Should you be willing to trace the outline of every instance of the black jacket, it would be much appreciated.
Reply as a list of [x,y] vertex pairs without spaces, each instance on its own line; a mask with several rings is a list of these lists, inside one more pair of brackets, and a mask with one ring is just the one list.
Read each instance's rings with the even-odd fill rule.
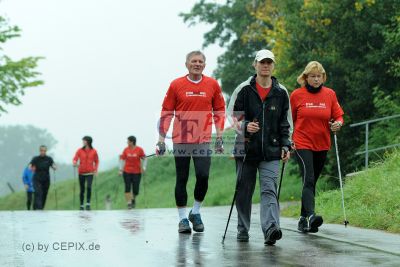
[[[254,160],[263,161],[279,160],[281,157],[281,150],[283,146],[290,148],[290,124],[288,120],[289,102],[288,92],[280,85],[275,77],[272,77],[272,87],[264,102],[261,100],[256,88],[255,74],[249,82],[243,86],[237,94],[235,99],[230,100],[234,101],[233,112],[233,116],[240,121],[243,121],[241,129],[241,133],[236,136],[234,153],[236,157],[242,157],[246,153],[246,160]],[[247,132],[247,123],[258,120],[260,129],[257,133],[251,134]]]
[[37,179],[40,178],[45,179],[49,179],[50,176],[49,169],[53,166],[54,162],[52,158],[46,155],[47,156],[37,156],[32,159],[30,163],[35,169],[33,177]]

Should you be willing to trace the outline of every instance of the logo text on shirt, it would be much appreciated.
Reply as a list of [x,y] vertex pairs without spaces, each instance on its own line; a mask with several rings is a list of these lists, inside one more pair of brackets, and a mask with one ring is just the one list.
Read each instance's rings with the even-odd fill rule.
[[305,103],[306,108],[319,108],[326,109],[326,103]]
[[186,92],[186,97],[206,97],[206,92]]

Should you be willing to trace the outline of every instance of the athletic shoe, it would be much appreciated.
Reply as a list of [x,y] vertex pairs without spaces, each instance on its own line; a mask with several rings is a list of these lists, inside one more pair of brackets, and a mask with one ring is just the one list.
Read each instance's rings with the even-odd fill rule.
[[310,233],[314,233],[318,232],[318,228],[322,225],[323,221],[323,218],[320,216],[313,214],[312,215],[308,217],[308,228]]
[[265,240],[264,244],[267,245],[273,245],[277,242],[276,241],[281,239],[282,237],[282,232],[279,226],[272,225],[266,232],[265,235]]
[[91,206],[90,205],[86,205],[86,210],[90,211],[91,210]]
[[134,198],[131,202],[131,208],[135,208],[136,204],[136,202]]
[[178,228],[178,232],[181,233],[190,234],[191,232],[191,230],[188,219],[182,219],[179,223]]
[[190,211],[189,215],[189,219],[193,226],[193,230],[196,232],[203,232],[204,230],[204,225],[201,219],[201,218],[200,214],[192,214],[192,211]]
[[81,211],[84,210],[84,206],[80,206],[80,209]]
[[132,204],[130,203],[129,204],[128,202],[127,207],[130,211],[132,208]]
[[298,229],[299,231],[304,233],[308,232],[308,225],[306,217],[301,216],[298,223]]
[[240,242],[248,242],[249,240],[249,236],[248,232],[240,231],[237,234],[237,241]]

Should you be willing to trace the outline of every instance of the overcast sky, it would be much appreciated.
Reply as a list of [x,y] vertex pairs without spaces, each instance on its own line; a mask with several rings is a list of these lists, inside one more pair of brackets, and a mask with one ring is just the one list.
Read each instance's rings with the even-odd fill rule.
[[[29,56],[42,56],[46,58],[40,62],[39,70],[46,85],[36,88],[29,89],[22,99],[23,105],[16,107],[8,107],[9,113],[0,118],[1,125],[20,124],[28,124],[47,129],[57,139],[58,144],[53,153],[58,161],[69,162],[77,148],[81,145],[81,138],[85,135],[92,135],[95,145],[103,162],[117,161],[117,157],[126,144],[126,137],[133,134],[148,154],[153,153],[157,135],[156,127],[162,101],[170,82],[175,78],[187,74],[184,64],[186,52],[201,48],[204,34],[210,26],[201,25],[189,28],[178,15],[181,12],[188,12],[196,1],[192,0],[139,1],[130,0],[3,0],[0,3],[0,15],[8,17],[11,23],[19,26],[22,30],[22,37],[9,41],[4,47],[4,52],[14,59]],[[206,75],[211,75],[216,66],[216,58],[224,51],[215,45],[204,50],[207,57]]]

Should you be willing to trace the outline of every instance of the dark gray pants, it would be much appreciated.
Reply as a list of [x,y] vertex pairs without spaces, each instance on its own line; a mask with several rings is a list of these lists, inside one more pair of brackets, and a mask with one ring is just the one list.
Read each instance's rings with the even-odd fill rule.
[[50,177],[48,176],[41,176],[35,175],[33,179],[33,183],[35,192],[34,191],[33,209],[36,210],[43,210],[45,206],[50,185]]
[[85,181],[87,184],[87,192],[86,196],[87,204],[90,204],[91,200],[92,184],[94,177],[94,175],[87,175],[81,174],[79,175],[80,193],[80,205],[83,206],[84,204],[85,185]]
[[236,206],[238,214],[238,226],[237,228],[239,232],[248,232],[250,228],[250,224],[252,203],[252,198],[256,183],[257,170],[259,171],[260,191],[260,218],[262,230],[264,234],[273,224],[279,226],[279,216],[280,212],[279,207],[279,203],[277,199],[277,183],[279,172],[279,161],[267,161],[255,162],[253,161],[245,162],[243,168],[243,161],[238,159],[237,158],[236,163],[237,177],[241,174],[240,170],[242,167],[242,178],[238,177],[239,181],[236,202]]

